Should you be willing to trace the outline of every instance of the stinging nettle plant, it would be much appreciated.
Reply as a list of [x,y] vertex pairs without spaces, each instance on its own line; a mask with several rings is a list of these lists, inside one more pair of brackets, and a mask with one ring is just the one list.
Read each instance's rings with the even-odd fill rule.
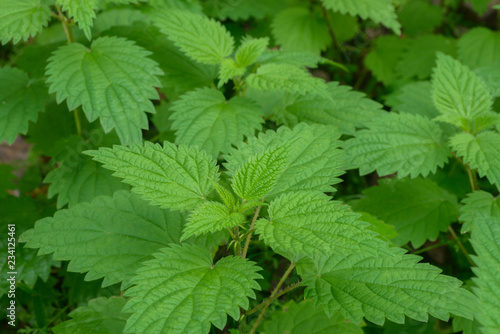
[[[0,42],[18,42],[40,34],[11,65],[0,69],[0,121],[0,137],[11,145],[19,134],[27,134],[35,149],[52,158],[55,167],[44,178],[49,198],[57,196],[57,212],[41,215],[35,225],[19,229],[22,254],[36,256],[45,267],[36,275],[47,278],[51,267],[68,260],[68,272],[85,273],[85,281],[102,280],[102,288],[118,286],[119,294],[93,299],[69,313],[71,318],[51,328],[56,333],[212,333],[225,330],[234,333],[300,333],[317,332],[362,333],[367,321],[382,326],[386,320],[403,325],[406,318],[426,323],[430,317],[454,323],[455,330],[475,326],[485,333],[500,331],[500,283],[498,279],[500,252],[500,211],[492,194],[480,189],[480,183],[500,187],[499,117],[492,105],[497,94],[484,66],[477,70],[445,53],[436,54],[431,80],[406,85],[392,97],[393,111],[385,112],[381,104],[344,85],[312,76],[308,69],[322,67],[338,69],[344,66],[318,55],[330,44],[332,17],[352,22],[355,15],[401,33],[395,5],[385,0],[327,0],[283,9],[272,23],[273,37],[282,49],[270,48],[270,37],[234,36],[219,20],[258,17],[274,13],[276,4],[254,8],[249,0],[236,5],[193,1],[132,1],[10,0],[0,3]],[[471,288],[405,249],[410,242],[414,250],[450,231],[476,274]],[[391,177],[364,191],[362,198],[345,203],[346,198],[333,199],[347,169]],[[457,165],[464,169],[473,190],[460,205],[456,194],[432,176]],[[282,25],[293,17],[318,34],[289,39]],[[58,145],[40,139],[53,117],[71,128],[53,130],[66,134]],[[462,233],[469,233],[476,255],[470,256],[450,224],[464,221]],[[266,256],[285,265],[273,283]],[[150,119],[160,134],[147,136]],[[295,42],[303,40],[307,53],[293,48]],[[53,17],[62,23],[44,29]],[[283,306],[276,300],[294,294]]]

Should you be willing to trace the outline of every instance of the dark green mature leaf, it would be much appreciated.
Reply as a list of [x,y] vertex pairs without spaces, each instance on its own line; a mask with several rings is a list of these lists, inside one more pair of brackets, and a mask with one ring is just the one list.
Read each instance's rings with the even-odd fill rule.
[[398,111],[403,113],[407,113],[424,116],[430,119],[432,119],[440,115],[432,100],[432,84],[428,81],[420,81],[407,84],[403,86],[391,96],[391,100],[385,102]]
[[72,311],[69,315],[72,319],[63,322],[53,328],[54,334],[68,334],[83,333],[106,334],[111,334],[122,333],[124,327],[129,314],[120,313],[127,300],[122,297],[113,297],[107,298],[101,297],[89,301],[88,306],[81,306]]
[[132,185],[132,190],[155,205],[174,210],[187,210],[192,209],[204,201],[212,189],[212,182],[218,183],[219,174],[216,161],[203,151],[182,145],[178,146],[165,141],[163,146],[146,142],[144,146],[135,145],[128,147],[115,145],[113,149],[107,148],[101,148],[97,151],[87,151],[86,153],[94,157],[94,160],[101,162],[104,167],[114,171],[114,176],[124,178],[124,182]]
[[83,30],[86,37],[90,40],[91,38],[91,28],[93,24],[93,19],[95,19],[96,15],[94,11],[98,6],[98,0],[57,0],[57,3],[62,6],[63,10],[68,12],[68,16],[74,20],[78,24],[79,28]]
[[266,16],[275,14],[285,6],[287,5],[286,0],[275,0],[271,1],[265,0],[239,0],[235,2],[234,0],[207,0],[202,2],[204,6],[205,11],[208,15],[216,17],[222,20],[230,19],[234,21],[247,20],[252,17],[254,18],[261,19]]
[[398,14],[399,19],[403,28],[403,30],[406,35],[413,36],[423,33],[431,32],[442,23],[443,17],[442,8],[439,6],[430,4],[424,0],[413,0],[406,3]]
[[112,37],[102,37],[93,41],[90,50],[77,42],[60,47],[50,58],[46,73],[49,77],[47,81],[50,85],[50,93],[56,92],[58,103],[67,100],[68,108],[72,110],[82,105],[87,118],[92,122],[99,117],[104,130],[108,132],[114,128],[118,134],[123,144],[138,143],[142,141],[142,130],[148,127],[147,117],[144,111],[154,113],[154,107],[150,99],[158,99],[158,94],[154,87],[160,86],[160,82],[156,76],[163,74],[156,63],[146,57],[151,53],[137,46],[132,42],[122,38]]
[[396,73],[395,66],[399,61],[405,49],[407,48],[410,41],[406,39],[402,39],[392,35],[383,35],[372,41],[373,48],[364,59],[364,63],[367,69],[369,69],[377,79],[386,85],[390,85],[395,79]]
[[440,187],[431,180],[418,178],[411,179],[394,180],[382,183],[378,186],[369,188],[364,191],[365,197],[355,203],[353,209],[357,211],[365,211],[389,224],[394,225],[399,235],[393,239],[395,244],[402,245],[410,241],[415,248],[422,246],[426,240],[436,240],[440,231],[446,231],[450,223],[456,221],[458,214],[458,205],[457,198]]
[[20,242],[27,242],[26,247],[31,248],[40,248],[39,255],[54,253],[52,257],[56,260],[70,260],[68,270],[75,272],[88,272],[85,280],[93,280],[104,277],[103,286],[122,282],[122,288],[130,287],[132,276],[143,261],[150,258],[155,251],[170,244],[179,242],[182,226],[182,220],[178,212],[172,212],[150,206],[136,195],[131,194],[125,191],[118,191],[113,197],[103,196],[96,198],[90,203],[82,203],[74,206],[70,209],[60,210],[52,217],[45,218],[37,222],[34,229],[28,231],[22,235]]
[[262,270],[252,262],[242,258],[229,256],[223,258],[214,264],[208,251],[197,246],[191,245],[172,245],[167,248],[162,248],[159,253],[154,254],[155,259],[145,262],[144,266],[139,269],[133,280],[134,286],[126,292],[126,296],[134,296],[124,307],[123,311],[134,313],[128,320],[124,333],[198,333],[203,334],[209,332],[211,323],[219,329],[223,329],[226,324],[228,314],[234,319],[238,319],[240,314],[240,307],[246,310],[249,306],[248,297],[255,298],[254,290],[260,290],[260,285],[255,281],[263,277],[256,272]]
[[409,175],[413,178],[419,175],[426,176],[431,172],[435,173],[437,167],[442,167],[448,159],[449,151],[442,139],[442,131],[436,123],[424,117],[417,115],[388,113],[378,117],[368,124],[369,129],[358,131],[355,138],[350,139],[345,142],[343,147],[348,155],[349,167],[354,168],[359,168],[361,176],[376,171],[380,176],[389,175],[397,172],[400,178]]
[[4,0],[0,2],[0,42],[3,44],[7,44],[11,39],[15,45],[21,40],[26,41],[30,36],[34,36],[41,31],[43,27],[47,25],[50,20],[50,0]]
[[500,33],[488,29],[484,27],[475,27],[462,35],[458,41],[458,58],[464,65],[468,66],[472,69],[474,69],[492,64],[497,61],[500,61]]
[[363,330],[357,326],[347,321],[339,312],[330,317],[326,315],[322,308],[316,308],[311,300],[307,300],[297,303],[292,300],[284,305],[282,310],[273,312],[271,319],[267,320],[263,325],[266,334],[329,334],[333,333],[352,334],[362,334]]
[[284,172],[279,178],[271,191],[265,198],[270,199],[291,191],[312,190],[326,192],[335,191],[331,185],[339,182],[338,176],[343,175],[343,161],[342,152],[338,148],[339,144],[338,137],[333,127],[317,125],[308,125],[301,123],[292,130],[285,127],[279,128],[277,132],[271,131],[260,134],[258,138],[249,138],[248,143],[241,143],[237,149],[231,149],[229,154],[225,156],[227,161],[225,165],[230,176],[234,176],[238,169],[248,161],[262,154],[270,148],[286,144],[290,144],[287,150],[288,163]]
[[468,232],[472,229],[475,224],[476,217],[480,215],[488,217],[493,217],[500,218],[500,206],[498,202],[496,197],[487,192],[479,190],[468,194],[466,198],[462,201],[464,205],[460,209],[460,218],[464,223],[462,227],[462,233]]
[[174,111],[170,117],[173,121],[172,127],[176,132],[176,143],[196,146],[205,150],[216,158],[220,152],[227,152],[231,146],[241,142],[243,138],[253,136],[256,129],[260,129],[262,121],[261,111],[253,101],[244,97],[234,97],[227,101],[223,94],[217,90],[206,88],[189,92],[173,103],[171,109]]
[[9,67],[0,68],[0,142],[6,140],[8,144],[12,144],[19,134],[26,134],[28,129],[29,123],[37,120],[39,112],[43,111],[45,107],[45,103],[48,98],[47,90],[42,82],[30,80],[27,74],[18,69]]
[[481,332],[484,334],[494,334],[500,332],[500,318],[496,315],[500,314],[500,280],[497,278],[500,277],[500,218],[496,217],[489,217],[478,213],[474,222],[474,226],[472,230],[471,242],[477,255],[472,255],[473,259],[477,266],[472,268],[477,277],[474,280],[477,286],[472,289],[479,298],[479,302],[478,309],[476,309],[475,316],[481,325]]

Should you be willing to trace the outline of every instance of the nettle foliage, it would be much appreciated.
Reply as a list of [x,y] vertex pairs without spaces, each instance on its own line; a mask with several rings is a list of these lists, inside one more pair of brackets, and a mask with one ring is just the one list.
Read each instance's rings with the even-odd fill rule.
[[[500,119],[493,105],[498,92],[499,35],[485,28],[472,29],[458,41],[458,58],[455,43],[442,36],[427,34],[441,24],[443,14],[424,1],[417,1],[399,11],[396,2],[385,0],[324,0],[312,3],[272,1],[144,1],[5,0],[0,3],[0,41],[4,44],[31,41],[9,65],[0,68],[0,138],[12,144],[19,134],[26,135],[35,155],[49,156],[54,164],[44,180],[49,198],[58,197],[53,209],[40,210],[32,196],[0,196],[3,209],[21,207],[36,224],[19,225],[19,280],[32,292],[38,277],[46,282],[52,268],[68,260],[67,272],[86,273],[85,281],[97,280],[112,296],[95,295],[68,314],[71,318],[51,328],[56,333],[206,333],[229,329],[233,333],[362,333],[367,321],[382,326],[386,320],[403,325],[407,318],[422,322],[453,319],[455,329],[470,333],[497,333],[500,329],[500,210],[493,195],[500,186]],[[388,35],[377,38],[364,63],[384,85],[417,77],[421,82],[405,82],[386,100],[393,110],[387,113],[380,104],[348,86],[311,75],[310,68],[344,68],[320,54],[333,44],[352,39],[360,29],[357,18],[384,25],[398,36],[403,30],[411,39]],[[444,236],[449,231],[475,268],[471,288],[410,252]],[[362,176],[375,172],[385,179],[364,191],[360,199],[335,198],[343,174],[354,168]],[[238,36],[221,22],[270,16],[272,36]],[[265,269],[267,260],[257,255],[264,249],[275,260],[288,265],[268,295],[272,277]],[[446,178],[446,170],[462,168],[474,191],[467,195]],[[477,255],[470,256],[451,225],[459,220]],[[491,59],[479,55],[469,44],[488,39]],[[433,12],[423,26],[415,26],[408,12]],[[296,298],[280,306],[276,299],[292,290]],[[20,216],[0,215],[3,225],[20,220]],[[150,120],[159,134],[148,135]],[[337,30],[338,25],[348,25],[352,31]],[[482,11],[481,1],[474,1],[474,9]],[[11,169],[0,169],[1,175],[10,175]]]

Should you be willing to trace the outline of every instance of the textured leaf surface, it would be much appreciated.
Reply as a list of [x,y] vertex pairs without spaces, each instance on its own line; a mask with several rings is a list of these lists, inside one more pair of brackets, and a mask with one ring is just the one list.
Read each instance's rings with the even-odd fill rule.
[[267,1],[269,0],[240,0],[236,2],[229,0],[208,0],[203,2],[205,11],[208,15],[217,17],[222,20],[229,18],[234,21],[243,20],[247,20],[252,17],[259,19],[262,19],[264,16],[273,15],[288,4],[283,0]]
[[426,240],[436,240],[440,231],[446,231],[450,223],[457,220],[458,212],[458,205],[457,198],[440,187],[431,180],[418,178],[412,179],[394,180],[382,183],[378,186],[370,188],[364,191],[365,197],[355,203],[353,209],[357,211],[365,211],[389,224],[394,225],[399,235],[393,240],[396,245],[403,245],[410,241],[415,248],[422,246]]
[[489,65],[497,61],[500,61],[500,33],[488,29],[483,27],[475,27],[462,35],[458,41],[458,59],[465,65],[473,69]]
[[433,99],[436,106],[442,115],[438,119],[455,125],[467,130],[471,129],[477,131],[484,127],[488,127],[490,119],[499,118],[491,112],[493,100],[489,90],[482,80],[478,78],[476,74],[460,63],[449,56],[439,54],[435,71],[433,77]]
[[268,37],[262,38],[253,38],[247,37],[242,40],[240,47],[237,50],[235,56],[236,63],[241,67],[245,67],[250,65],[257,61],[260,55],[265,51],[269,41]]
[[462,233],[468,232],[472,229],[475,224],[476,217],[480,215],[487,217],[493,217],[500,218],[500,206],[498,202],[496,197],[489,193],[484,191],[475,191],[468,194],[466,198],[462,201],[464,205],[460,209],[460,220],[464,221],[462,228]]
[[470,165],[470,168],[477,169],[481,177],[486,176],[490,182],[500,188],[500,149],[499,145],[500,141],[500,134],[490,131],[479,133],[476,137],[468,133],[461,133],[451,138],[451,145],[454,151],[456,151],[458,156],[463,157],[464,162]]
[[354,334],[362,334],[363,330],[357,326],[347,321],[338,313],[328,318],[322,308],[315,308],[314,304],[311,300],[307,300],[297,303],[293,300],[283,306],[283,310],[274,312],[271,318],[263,324],[264,329],[266,334],[329,334],[333,333]]
[[58,103],[67,100],[68,108],[72,110],[82,105],[87,118],[92,122],[99,117],[105,132],[115,129],[123,144],[138,143],[142,141],[142,130],[148,127],[147,117],[144,111],[154,113],[154,107],[149,99],[158,99],[158,94],[154,87],[160,86],[160,82],[156,76],[163,74],[155,62],[147,58],[151,53],[122,38],[112,37],[102,37],[93,41],[90,50],[78,43],[73,43],[60,47],[50,58],[46,73],[49,77],[50,93],[56,92]]
[[327,314],[332,314],[340,310],[345,317],[356,324],[360,323],[363,317],[372,322],[380,325],[384,324],[384,318],[397,323],[405,323],[404,315],[419,321],[426,322],[429,314],[441,320],[448,321],[450,313],[471,319],[476,305],[476,300],[470,292],[460,287],[462,283],[454,277],[440,275],[441,270],[426,263],[418,263],[421,257],[410,255],[403,255],[404,250],[395,247],[387,249],[392,254],[377,257],[367,253],[356,253],[346,256],[333,256],[325,258],[317,264],[318,270],[306,271],[302,274],[306,288],[305,294],[314,298],[316,305],[323,305]]
[[258,68],[256,73],[249,75],[246,80],[249,86],[258,90],[286,92],[304,95],[309,94],[315,94],[329,98],[325,82],[321,79],[313,77],[306,71],[297,66],[286,64],[264,64]]
[[41,31],[43,27],[47,25],[51,18],[49,5],[51,1],[43,0],[4,0],[0,2],[0,42],[3,44],[7,44],[11,39],[15,45],[21,40],[26,41],[30,36],[34,36]]
[[79,28],[83,30],[86,37],[90,40],[91,38],[91,28],[93,24],[93,19],[95,19],[96,15],[94,11],[98,6],[98,0],[57,0],[57,3],[61,5],[63,10],[68,12],[69,17],[73,19],[78,24]]
[[210,19],[204,16],[184,11],[174,10],[159,10],[153,17],[155,24],[159,27],[161,32],[165,34],[184,52],[190,57],[202,63],[213,64],[217,64],[224,58],[232,54],[234,41],[229,32],[222,26],[220,22]]
[[48,190],[48,197],[51,198],[57,195],[57,207],[60,208],[67,204],[71,206],[81,202],[89,202],[96,197],[102,195],[112,196],[115,191],[129,188],[126,184],[122,183],[119,179],[112,176],[110,171],[103,168],[96,162],[89,159],[83,159],[77,163],[71,160],[66,161],[58,168],[49,172],[44,180],[44,183],[51,183]]
[[95,333],[96,334],[109,334],[122,333],[124,326],[129,315],[121,313],[121,310],[126,303],[126,299],[122,297],[112,297],[108,298],[100,297],[89,301],[87,306],[81,306],[71,312],[69,315],[72,319],[61,323],[53,328],[55,334]]
[[114,176],[123,178],[125,183],[132,185],[132,190],[151,202],[164,208],[169,208],[175,210],[188,210],[203,202],[213,187],[211,182],[218,182],[218,168],[215,161],[202,151],[182,145],[178,147],[171,143],[165,142],[163,147],[158,144],[146,142],[144,146],[134,145],[130,147],[116,146],[112,149],[108,148],[102,148],[97,151],[86,151],[97,161],[103,163],[105,168],[115,171]]
[[390,0],[322,0],[324,6],[334,11],[338,11],[344,14],[347,14],[355,16],[359,16],[363,19],[370,19],[377,23],[381,23],[392,30],[397,34],[401,34],[401,26],[397,19],[396,11]]
[[326,49],[328,45],[333,42],[329,34],[326,21],[320,13],[311,13],[307,7],[290,7],[280,12],[273,18],[272,25],[272,29],[273,35],[279,45],[284,49],[289,50],[310,52],[314,54],[319,54]]
[[258,155],[253,157],[243,164],[234,174],[231,185],[236,194],[245,201],[257,200],[266,196],[272,190],[280,176],[282,175],[287,164],[287,150],[290,144],[286,144],[270,148]]
[[237,170],[248,161],[264,152],[269,148],[285,144],[290,144],[287,150],[288,162],[285,172],[281,175],[273,189],[265,198],[271,199],[283,193],[298,190],[316,190],[325,192],[334,191],[332,185],[340,181],[336,178],[343,173],[343,161],[342,152],[337,149],[340,144],[335,134],[335,130],[327,126],[299,124],[293,130],[283,127],[279,128],[277,132],[269,131],[265,134],[261,133],[258,138],[249,138],[248,143],[239,144],[238,149],[231,149],[229,155],[225,156],[227,161],[226,166],[229,176],[234,176]]
[[269,207],[269,219],[259,219],[255,224],[256,232],[265,243],[278,253],[295,262],[306,256],[316,259],[321,258],[328,254],[335,254],[341,257],[353,253],[365,253],[374,255],[386,251],[381,246],[382,241],[376,238],[377,234],[366,228],[368,224],[358,220],[360,215],[351,211],[349,207],[339,202],[329,201],[329,197],[318,192],[307,192],[303,191],[289,193],[279,197],[272,202]]
[[385,102],[390,105],[398,111],[400,112],[414,114],[424,116],[430,119],[432,119],[440,115],[432,100],[432,87],[431,82],[425,81],[416,82],[407,84],[401,87],[392,97],[391,103],[388,101]]
[[8,144],[12,144],[18,135],[27,133],[29,122],[33,122],[37,120],[39,112],[43,111],[45,107],[45,102],[48,97],[47,91],[42,82],[32,82],[26,73],[18,69],[9,67],[0,68],[0,141],[6,140]]
[[187,333],[208,333],[210,329],[210,323],[222,330],[227,322],[227,313],[234,319],[238,319],[240,314],[240,307],[246,310],[249,306],[248,297],[255,298],[254,290],[260,290],[260,286],[255,280],[263,277],[255,272],[262,270],[252,262],[245,259],[229,256],[223,258],[214,264],[208,251],[197,246],[181,246],[173,245],[162,249],[155,255],[155,259],[146,262],[144,266],[138,270],[133,282],[136,285],[127,291],[125,295],[133,297],[126,305],[123,311],[133,313],[126,324],[125,333]]
[[497,278],[500,277],[500,218],[496,217],[488,217],[485,215],[478,214],[475,220],[472,230],[471,242],[476,252],[476,256],[472,256],[477,267],[472,268],[477,277],[474,280],[477,286],[473,290],[479,298],[479,308],[475,311],[475,316],[481,325],[481,332],[484,334],[494,334],[500,332],[500,319],[497,314],[500,314],[500,280]]
[[223,204],[216,202],[205,202],[191,212],[188,218],[186,226],[185,226],[181,240],[184,240],[192,236],[196,236],[209,233],[223,230],[237,226],[243,222],[245,218],[241,213],[231,213],[229,209]]
[[217,157],[220,152],[227,152],[230,147],[242,141],[244,137],[253,136],[255,130],[260,129],[262,121],[260,108],[252,101],[243,97],[234,97],[227,101],[221,91],[208,88],[195,90],[184,95],[172,105],[173,113],[170,118],[174,121],[172,127],[176,132],[176,143],[196,146],[209,152],[212,156]]
[[240,67],[233,59],[227,58],[221,61],[219,72],[219,77],[218,88],[220,88],[230,80],[236,77],[241,77],[245,73],[246,69],[245,67]]
[[448,159],[449,153],[448,149],[442,141],[442,132],[437,124],[426,118],[417,115],[388,113],[381,117],[376,118],[368,125],[369,129],[358,131],[353,139],[347,140],[344,144],[344,148],[348,156],[348,160],[351,168],[360,168],[360,174],[365,175],[376,170],[380,176],[388,175],[397,172],[400,178],[409,175],[413,178],[419,175],[425,176],[436,171],[437,167],[442,167]]
[[90,203],[82,203],[74,206],[70,209],[60,210],[52,217],[41,219],[35,224],[35,228],[22,235],[21,242],[27,242],[26,247],[33,248],[40,248],[39,255],[53,253],[54,260],[70,260],[68,270],[75,272],[88,272],[85,280],[93,280],[104,277],[103,286],[122,282],[122,289],[130,286],[132,277],[136,269],[158,249],[172,243],[179,242],[182,225],[182,221],[178,212],[171,212],[150,206],[144,201],[125,191],[116,192],[114,197],[102,196],[95,199]]

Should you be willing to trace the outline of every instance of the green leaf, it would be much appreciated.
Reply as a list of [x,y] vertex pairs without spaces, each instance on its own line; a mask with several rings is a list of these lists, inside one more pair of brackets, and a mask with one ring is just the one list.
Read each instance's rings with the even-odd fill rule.
[[500,218],[494,217],[490,217],[478,215],[474,223],[474,227],[472,230],[471,242],[477,255],[472,255],[473,259],[477,266],[472,268],[477,277],[473,279],[477,286],[472,289],[479,299],[478,308],[475,313],[475,317],[481,325],[481,333],[486,334],[494,334],[500,332],[500,318],[496,315],[500,314],[500,280],[498,280],[500,273]]
[[298,267],[299,273],[303,278],[303,283],[306,287],[305,295],[314,297],[315,305],[322,305],[328,314],[334,314],[340,310],[343,316],[358,325],[364,317],[375,324],[382,325],[385,319],[401,324],[405,322],[405,315],[418,321],[428,322],[428,314],[444,321],[448,321],[450,313],[471,319],[476,305],[476,300],[470,292],[460,287],[462,282],[453,277],[440,275],[441,270],[426,263],[418,263],[421,257],[410,255],[405,255],[403,250],[396,247],[386,249],[390,254],[385,254],[381,256],[358,252],[343,256],[327,256],[319,261],[315,270],[308,270]]
[[273,18],[272,25],[272,30],[274,38],[281,47],[286,50],[311,52],[318,55],[328,47],[332,42],[326,21],[319,11],[312,13],[307,7],[290,7],[280,12]]
[[354,138],[347,140],[343,146],[347,154],[350,168],[359,168],[361,176],[376,171],[381,176],[389,175],[397,172],[399,179],[409,175],[413,178],[419,175],[426,176],[431,172],[435,174],[437,167],[441,167],[447,162],[449,155],[449,150],[442,140],[442,132],[438,125],[432,121],[418,115],[388,113],[380,116],[368,124],[369,129],[358,131]]
[[276,252],[295,262],[305,257],[316,259],[324,257],[330,254],[335,254],[341,257],[353,253],[363,252],[374,256],[380,252],[386,251],[381,245],[382,241],[376,238],[377,234],[366,228],[368,224],[358,220],[360,215],[351,211],[349,207],[339,202],[330,201],[328,196],[318,192],[306,191],[300,191],[284,194],[271,202],[268,209],[269,219],[259,219],[255,224],[256,232],[264,242]]
[[363,19],[370,19],[376,23],[381,23],[392,30],[395,34],[400,35],[401,33],[401,26],[397,19],[396,11],[395,8],[390,0],[355,0],[357,1],[349,0],[321,0],[324,6],[329,9],[354,16],[359,16]]
[[404,33],[409,36],[414,36],[421,33],[432,33],[436,28],[442,24],[443,18],[442,8],[439,6],[430,4],[423,0],[413,0],[406,3],[398,14],[399,19],[403,28]]
[[500,97],[500,61],[493,63],[493,64],[481,67],[476,69],[475,72],[485,83],[494,98]]
[[100,13],[94,23],[93,30],[94,33],[100,33],[117,26],[127,26],[137,24],[150,24],[150,21],[146,14],[145,14],[139,10],[131,8],[124,7],[122,8],[115,8],[106,10]]
[[235,173],[248,161],[262,154],[271,148],[275,148],[281,145],[289,144],[287,149],[288,163],[284,172],[279,178],[270,193],[265,198],[270,200],[286,192],[302,190],[315,190],[325,192],[336,191],[332,186],[340,181],[337,177],[343,173],[343,162],[342,151],[338,150],[339,142],[335,130],[328,126],[314,125],[308,125],[301,123],[292,130],[282,126],[276,132],[270,131],[260,134],[258,138],[249,138],[247,143],[240,143],[237,149],[231,149],[230,154],[225,156],[227,162],[225,166],[229,175],[234,177]]
[[287,164],[287,150],[291,143],[269,148],[261,154],[254,156],[243,164],[234,174],[231,185],[236,194],[244,201],[248,201],[257,200],[266,196],[272,190],[280,176],[282,175]]
[[386,101],[386,103],[398,111],[398,112],[419,115],[432,119],[440,115],[432,100],[432,84],[428,81],[420,81],[418,82],[409,83],[403,86],[391,96],[391,101]]
[[86,153],[94,157],[96,161],[103,163],[103,167],[115,171],[113,175],[124,179],[125,183],[132,185],[132,190],[153,204],[174,210],[187,210],[192,209],[204,201],[212,189],[212,182],[217,183],[219,176],[216,161],[203,151],[182,145],[178,146],[166,141],[163,146],[146,142],[144,146],[134,145],[128,147],[115,145],[113,149],[107,148],[101,148],[97,151],[87,151]]
[[184,11],[174,10],[160,10],[153,14],[153,20],[156,26],[187,55],[193,59],[205,64],[217,64],[232,53],[234,41],[230,34],[220,22],[210,19],[205,16]]
[[276,0],[272,1],[264,0],[239,0],[236,2],[232,0],[207,0],[202,2],[206,14],[210,16],[216,17],[222,20],[230,19],[234,21],[245,20],[245,21],[252,17],[258,19],[262,19],[266,16],[273,15],[287,5],[286,0]]
[[392,35],[383,35],[372,41],[373,48],[364,59],[365,66],[371,71],[378,81],[382,82],[385,85],[390,85],[395,79],[396,73],[395,66],[399,61],[405,49],[407,48],[410,41],[406,39],[402,39]]
[[191,212],[186,223],[181,240],[182,241],[192,236],[196,236],[214,232],[220,231],[237,226],[243,222],[246,217],[240,213],[233,213],[223,204],[216,202],[205,202]]
[[155,62],[147,58],[150,53],[130,41],[115,37],[102,37],[93,41],[90,50],[78,43],[73,43],[60,47],[50,58],[46,73],[49,77],[47,81],[50,85],[50,93],[56,92],[58,104],[66,99],[70,110],[77,108],[81,105],[89,121],[93,121],[99,117],[104,130],[108,132],[114,128],[123,144],[138,143],[142,142],[142,134],[141,129],[145,129],[149,126],[145,112],[155,113],[154,107],[149,99],[158,99],[158,94],[154,87],[160,86],[160,82],[156,76],[163,74]]
[[449,56],[438,54],[437,66],[433,75],[433,97],[434,103],[442,115],[436,119],[453,124],[465,130],[469,130],[478,131],[492,125],[499,120],[498,116],[492,112],[493,100],[489,90],[482,80],[478,78],[476,74],[460,63]]
[[428,240],[435,241],[440,232],[447,231],[449,224],[457,220],[458,212],[458,205],[457,198],[428,179],[415,179],[389,180],[387,182],[380,182],[379,186],[369,188],[363,192],[365,197],[355,203],[353,209],[357,211],[365,211],[387,223],[395,226],[398,236],[392,240],[397,245],[403,245],[411,241],[413,248],[419,248]]
[[278,106],[274,111],[276,119],[289,126],[292,127],[301,122],[321,124],[336,126],[341,134],[354,134],[356,128],[364,127],[368,122],[382,114],[382,105],[368,98],[361,92],[353,91],[351,87],[345,85],[341,85],[337,82],[329,82],[326,89],[331,97],[327,98],[311,94],[307,95],[290,96],[290,102]]
[[219,72],[219,79],[218,88],[220,88],[230,80],[234,78],[235,77],[240,77],[245,73],[246,69],[245,67],[239,67],[237,63],[232,59],[228,58],[227,58],[221,61]]
[[500,33],[488,29],[484,27],[475,27],[462,35],[458,41],[458,59],[465,65],[473,69],[490,65],[497,61],[500,61]]
[[312,54],[307,52],[291,51],[278,50],[270,49],[266,49],[259,58],[258,61],[261,64],[265,65],[278,64],[276,65],[284,64],[298,67],[317,68],[319,63],[324,63],[326,60],[320,56]]
[[85,279],[89,281],[104,277],[103,286],[108,286],[122,281],[122,289],[131,285],[131,279],[137,269],[143,261],[150,258],[152,254],[160,248],[173,243],[178,243],[182,227],[182,220],[178,212],[171,212],[150,206],[137,196],[124,191],[119,191],[114,194],[113,198],[106,196],[97,197],[90,203],[84,203],[78,204],[69,209],[59,211],[52,217],[41,219],[35,224],[35,228],[24,233],[20,238],[20,242],[27,242],[26,247],[31,248],[40,248],[38,255],[53,253],[54,260],[70,260],[68,270],[74,272],[88,272]]
[[256,129],[260,130],[262,121],[260,108],[250,99],[243,97],[234,97],[227,101],[222,92],[209,88],[189,92],[173,103],[172,108],[173,112],[170,118],[173,122],[172,129],[176,130],[176,143],[196,146],[205,150],[216,158],[220,152],[227,152],[232,146],[242,141],[244,137],[250,137],[254,135]]
[[305,300],[298,303],[292,300],[284,305],[282,310],[273,312],[271,319],[264,322],[263,326],[266,334],[329,334],[333,333],[352,334],[362,334],[363,330],[357,326],[349,322],[338,313],[329,318],[321,308],[316,308],[311,300]]
[[219,196],[220,197],[227,208],[232,209],[234,208],[236,204],[236,200],[231,192],[219,184],[213,183],[213,185],[217,192]]
[[249,87],[259,90],[285,92],[304,95],[309,94],[315,94],[329,98],[325,83],[322,79],[314,77],[304,69],[293,65],[285,64],[264,64],[257,69],[257,72],[249,75],[246,80]]
[[367,228],[378,233],[381,240],[389,241],[397,237],[398,235],[393,225],[388,224],[383,221],[376,218],[368,213],[364,212],[357,212],[361,214],[360,220],[366,222],[370,224]]
[[30,36],[34,36],[41,31],[43,27],[48,25],[51,17],[51,12],[49,6],[51,1],[43,0],[4,0],[0,2],[0,43],[5,44],[12,40],[15,45],[21,40],[26,41]]
[[475,11],[481,16],[487,11],[491,2],[491,0],[467,0],[467,2],[471,3]]
[[98,0],[57,0],[57,3],[62,6],[63,10],[68,12],[68,16],[74,20],[83,31],[88,40],[90,40],[92,36],[91,32],[91,28],[93,24],[93,20],[96,16],[95,11],[98,7]]
[[490,182],[500,188],[500,149],[499,145],[500,141],[500,134],[490,131],[479,133],[475,138],[472,134],[466,133],[461,133],[451,138],[450,142],[454,151],[456,151],[458,156],[463,157],[464,162],[469,165],[472,169],[477,169],[481,177],[486,176]]
[[71,206],[81,202],[89,202],[97,196],[104,195],[112,196],[115,191],[120,190],[128,190],[129,187],[116,178],[111,175],[111,172],[103,168],[96,162],[91,160],[87,157],[78,161],[74,161],[70,159],[63,162],[61,166],[49,172],[44,180],[44,183],[50,183],[48,191],[48,197],[51,198],[57,195],[57,208],[60,208],[67,204]]
[[48,97],[47,91],[42,81],[34,82],[29,79],[28,75],[19,69],[8,67],[0,68],[0,142],[6,140],[8,144],[12,144],[19,134],[26,134],[29,126],[29,122],[36,122],[39,113],[44,110],[46,101]]
[[454,39],[445,37],[441,35],[421,35],[410,42],[402,55],[400,60],[397,65],[395,70],[398,77],[408,80],[413,78],[417,78],[421,80],[428,79],[431,75],[436,62],[436,54],[438,52],[450,55],[455,55],[456,51],[456,44]]
[[241,42],[241,44],[237,50],[235,56],[236,63],[241,67],[246,67],[256,62],[257,60],[266,49],[270,39],[266,37],[262,38],[253,38],[246,36]]
[[490,193],[483,191],[475,191],[468,194],[466,198],[462,201],[464,205],[460,209],[460,220],[464,222],[462,229],[462,233],[468,232],[472,229],[475,224],[476,218],[480,215],[488,217],[493,217],[500,218],[500,206],[497,201],[497,197],[493,197]]
[[127,300],[122,297],[112,297],[108,298],[100,297],[89,301],[87,306],[81,306],[72,311],[69,315],[72,319],[63,322],[53,328],[54,334],[70,334],[88,332],[86,333],[105,334],[109,334],[122,333],[124,327],[129,314],[124,314],[120,312]]
[[154,255],[155,259],[145,262],[144,266],[138,270],[133,282],[135,286],[126,291],[126,296],[134,296],[124,307],[123,312],[130,312],[134,314],[128,319],[124,333],[208,333],[212,324],[222,330],[226,324],[228,314],[235,320],[239,319],[240,307],[246,310],[249,306],[248,297],[255,298],[254,290],[260,290],[260,286],[255,280],[263,278],[255,272],[262,270],[252,262],[241,258],[229,256],[223,258],[214,264],[208,251],[197,246],[185,246],[172,245],[168,248],[164,248]]

